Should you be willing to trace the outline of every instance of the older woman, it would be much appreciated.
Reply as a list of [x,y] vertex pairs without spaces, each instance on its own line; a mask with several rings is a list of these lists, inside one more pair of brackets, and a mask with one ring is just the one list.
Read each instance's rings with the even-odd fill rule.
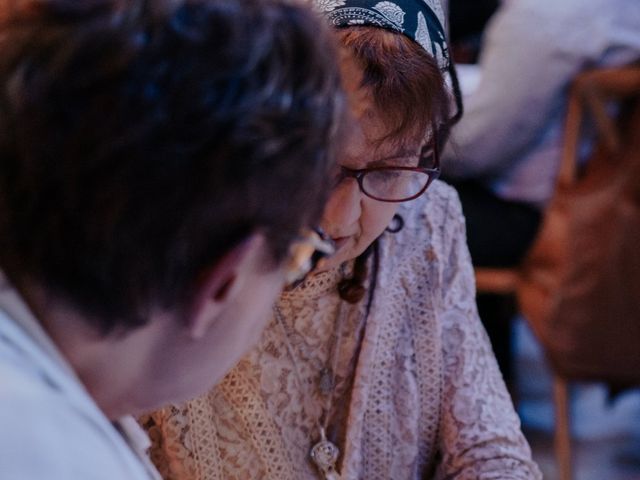
[[340,156],[333,190],[321,226],[334,240],[338,250],[305,282],[283,293],[274,309],[273,320],[258,344],[216,389],[186,404],[171,406],[142,419],[154,442],[151,456],[167,479],[417,479],[435,477],[454,478],[540,478],[475,309],[473,273],[465,241],[464,220],[454,190],[437,181],[439,151],[450,126],[449,97],[442,74],[448,67],[442,12],[435,0],[373,1],[357,0],[317,0],[320,7],[335,25],[342,48],[341,73],[350,101],[352,124]]

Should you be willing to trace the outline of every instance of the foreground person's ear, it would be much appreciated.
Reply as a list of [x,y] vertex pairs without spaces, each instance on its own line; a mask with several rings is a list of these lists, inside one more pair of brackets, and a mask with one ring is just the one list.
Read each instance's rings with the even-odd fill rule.
[[255,273],[256,267],[256,259],[263,255],[264,237],[258,233],[253,233],[228,251],[216,261],[216,263],[203,272],[197,285],[187,320],[190,337],[195,340],[202,338],[227,306],[236,301],[242,285],[249,276]]

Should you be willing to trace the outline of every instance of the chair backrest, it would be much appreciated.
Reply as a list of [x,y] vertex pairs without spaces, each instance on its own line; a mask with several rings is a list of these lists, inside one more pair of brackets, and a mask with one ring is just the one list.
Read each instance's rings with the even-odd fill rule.
[[[540,232],[521,269],[518,297],[522,312],[530,322],[555,370],[567,379],[604,381],[620,387],[640,385],[640,65],[621,68],[591,71],[579,75],[572,85],[567,113],[564,152],[555,194],[546,212]],[[597,143],[584,168],[579,167],[577,159],[582,129],[587,120],[595,127]]]

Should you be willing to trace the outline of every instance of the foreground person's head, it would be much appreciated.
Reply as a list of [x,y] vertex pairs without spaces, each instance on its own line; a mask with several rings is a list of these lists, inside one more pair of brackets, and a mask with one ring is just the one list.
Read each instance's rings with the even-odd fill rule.
[[281,289],[288,252],[296,234],[319,219],[324,197],[333,123],[340,110],[334,51],[321,22],[305,9],[275,1],[233,0],[172,2],[154,1],[138,2],[54,0],[17,3],[17,9],[0,13],[0,265],[101,405],[111,417],[199,394],[225,373],[258,336],[273,299]]
[[341,73],[348,96],[352,119],[347,141],[337,156],[340,169],[322,220],[323,229],[337,242],[338,251],[322,268],[329,268],[361,255],[390,224],[400,202],[412,200],[422,194],[437,175],[438,152],[446,139],[451,122],[451,94],[446,86],[443,72],[450,68],[444,34],[442,13],[438,1],[406,0],[396,3],[359,0],[347,0],[331,4],[317,0],[324,13],[337,28],[336,32],[341,44]]

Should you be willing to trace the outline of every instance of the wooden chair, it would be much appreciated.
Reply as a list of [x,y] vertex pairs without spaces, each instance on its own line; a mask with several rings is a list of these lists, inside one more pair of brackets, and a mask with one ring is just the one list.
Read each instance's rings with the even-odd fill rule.
[[[568,381],[554,372],[553,377],[553,400],[555,415],[554,449],[561,480],[572,480],[571,444],[570,419],[570,403]],[[518,268],[508,269],[477,268],[475,272],[476,280],[476,288],[479,293],[510,294],[517,294],[520,275]]]
[[[560,474],[560,480],[572,480],[571,442],[570,419],[570,403],[568,381],[554,372],[553,377],[553,400],[555,416],[554,448]],[[517,268],[506,269],[477,268],[475,272],[476,278],[476,288],[479,293],[491,293],[504,295],[511,294],[517,295],[520,273]]]
[[[625,147],[607,108],[603,94],[619,99],[640,96],[640,66],[636,65],[627,67],[589,71],[578,75],[572,85],[567,113],[564,143],[564,152],[558,180],[558,186],[569,186],[577,176],[577,149],[581,126],[586,115],[590,117],[595,125],[597,140],[613,153]],[[568,384],[571,380],[554,371],[553,399],[555,411],[555,429],[554,444],[561,480],[571,480],[572,475],[570,418],[570,407],[568,389]],[[517,296],[524,278],[527,260],[518,268],[502,269],[476,268],[476,286],[479,293],[513,294]],[[520,305],[522,314],[527,318],[527,309]]]

